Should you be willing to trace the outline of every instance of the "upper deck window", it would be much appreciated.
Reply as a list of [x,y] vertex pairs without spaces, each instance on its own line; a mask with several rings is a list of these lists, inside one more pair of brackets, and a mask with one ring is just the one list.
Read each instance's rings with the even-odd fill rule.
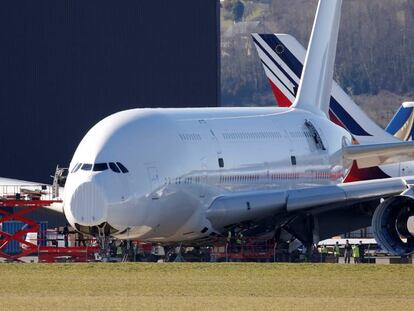
[[115,172],[118,173],[120,173],[120,169],[118,167],[114,162],[110,162],[109,165],[110,169]]
[[123,173],[127,173],[129,172],[127,168],[122,164],[120,162],[116,162],[116,163],[120,169]]
[[93,171],[104,171],[108,169],[108,167],[107,163],[95,163],[93,167]]
[[90,171],[92,168],[92,164],[91,164],[86,163],[82,165],[81,169],[85,171]]

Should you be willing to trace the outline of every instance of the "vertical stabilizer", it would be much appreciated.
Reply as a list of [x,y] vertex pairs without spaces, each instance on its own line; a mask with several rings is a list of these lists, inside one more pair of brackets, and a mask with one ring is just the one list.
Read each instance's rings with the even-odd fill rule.
[[316,14],[307,54],[304,65],[303,73],[294,107],[311,111],[314,113],[328,116],[329,105],[332,87],[333,74],[340,21],[342,0],[320,0]]
[[400,140],[409,141],[413,140],[414,134],[414,102],[404,102],[391,121],[385,130],[389,133]]

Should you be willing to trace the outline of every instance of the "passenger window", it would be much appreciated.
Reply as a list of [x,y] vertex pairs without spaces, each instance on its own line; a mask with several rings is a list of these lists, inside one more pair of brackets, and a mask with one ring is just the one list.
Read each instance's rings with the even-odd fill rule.
[[93,171],[104,171],[108,169],[108,167],[107,163],[95,163],[93,167]]
[[88,164],[86,163],[82,165],[81,169],[85,171],[90,171],[92,168],[92,164]]
[[114,162],[110,162],[109,165],[110,169],[115,172],[118,173],[120,173],[120,171],[118,167]]
[[127,168],[122,164],[120,162],[116,162],[116,163],[122,172],[123,173],[127,173],[129,172]]

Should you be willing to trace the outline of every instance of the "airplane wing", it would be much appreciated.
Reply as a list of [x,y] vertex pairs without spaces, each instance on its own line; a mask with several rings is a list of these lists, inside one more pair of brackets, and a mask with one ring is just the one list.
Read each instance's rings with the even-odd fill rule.
[[348,183],[290,190],[273,190],[238,193],[233,193],[219,196],[212,203],[207,211],[207,217],[210,221],[213,227],[219,230],[228,226],[241,223],[245,221],[257,220],[273,216],[277,214],[301,212],[311,212],[314,210],[320,210],[329,211],[351,206],[356,203],[360,203],[398,195],[410,188],[406,181],[400,178],[390,178],[377,180]]
[[344,158],[348,160],[353,160],[357,162],[358,168],[365,168],[388,164],[397,163],[407,161],[412,161],[414,156],[414,141],[409,141],[407,142],[386,143],[359,145],[352,145],[344,146],[343,149]]
[[[15,179],[0,177],[0,199],[6,199],[15,198],[16,194],[20,194],[22,199],[27,198],[48,200],[52,200],[61,201],[62,198],[57,199],[53,198],[53,194],[52,185],[50,185],[38,182],[27,181]],[[45,208],[63,214],[63,206],[61,202],[56,202],[49,206],[45,206]],[[59,193],[63,193],[63,189],[64,188],[60,187]]]
[[42,185],[42,183],[36,182],[26,181],[15,179],[0,177],[0,187],[7,186],[20,186],[24,185],[31,186],[35,186]]

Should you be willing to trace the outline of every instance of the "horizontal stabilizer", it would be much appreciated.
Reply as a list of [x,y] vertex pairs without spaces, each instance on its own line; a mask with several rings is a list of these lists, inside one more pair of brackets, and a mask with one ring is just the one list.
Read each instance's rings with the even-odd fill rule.
[[410,161],[414,160],[414,141],[407,142],[385,143],[382,144],[356,145],[343,146],[343,150],[344,158],[348,160],[352,160],[357,162],[358,168],[365,168],[388,164],[397,163],[405,161]]

